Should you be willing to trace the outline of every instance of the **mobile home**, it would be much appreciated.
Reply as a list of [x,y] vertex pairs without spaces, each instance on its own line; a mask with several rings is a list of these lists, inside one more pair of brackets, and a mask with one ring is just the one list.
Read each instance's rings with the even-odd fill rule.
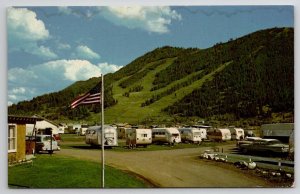
[[126,130],[126,145],[129,147],[133,147],[142,146],[146,147],[152,143],[152,133],[151,129],[141,129],[131,128]]
[[179,130],[181,137],[181,141],[184,142],[196,143],[200,144],[202,140],[201,135],[201,133],[199,129],[195,128],[181,128],[177,129]]
[[231,134],[229,129],[225,128],[221,128],[219,129],[212,129],[208,130],[207,135],[209,140],[216,141],[226,141],[231,140]]
[[155,143],[166,143],[170,144],[177,143],[181,142],[181,137],[179,132],[177,128],[153,128],[152,131],[152,142]]
[[[102,145],[102,131],[101,126],[91,126],[86,130],[86,134],[85,139],[86,144],[89,144],[93,146],[97,146]],[[116,128],[108,125],[104,125],[104,146],[107,147],[111,147],[118,146],[118,139],[117,132]]]
[[243,129],[241,128],[229,127],[229,129],[231,133],[231,139],[234,140],[241,140],[245,138],[245,134]]

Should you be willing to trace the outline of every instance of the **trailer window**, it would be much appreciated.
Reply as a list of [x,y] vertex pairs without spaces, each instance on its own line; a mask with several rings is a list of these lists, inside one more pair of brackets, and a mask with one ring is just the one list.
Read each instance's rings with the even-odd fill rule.
[[147,134],[141,134],[141,137],[147,137]]
[[176,137],[180,135],[177,133],[174,133],[171,135]]

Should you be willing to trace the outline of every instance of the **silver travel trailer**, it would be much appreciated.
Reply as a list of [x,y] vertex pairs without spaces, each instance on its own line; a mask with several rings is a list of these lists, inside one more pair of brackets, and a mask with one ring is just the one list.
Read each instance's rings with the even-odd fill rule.
[[201,133],[199,129],[195,128],[180,128],[177,130],[179,130],[181,137],[181,141],[183,142],[187,142],[196,143],[200,144],[202,140],[201,135]]
[[129,147],[133,147],[142,146],[146,147],[152,143],[152,130],[150,129],[143,129],[131,128],[126,130],[126,145]]
[[155,143],[169,143],[167,144],[180,143],[181,141],[181,137],[179,132],[177,128],[153,128],[152,131],[152,142]]
[[[101,126],[92,126],[87,129],[86,132],[85,140],[86,144],[89,144],[93,146],[98,146],[102,145],[102,131]],[[104,146],[107,147],[113,147],[118,146],[118,140],[117,129],[114,127],[108,125],[104,125]]]

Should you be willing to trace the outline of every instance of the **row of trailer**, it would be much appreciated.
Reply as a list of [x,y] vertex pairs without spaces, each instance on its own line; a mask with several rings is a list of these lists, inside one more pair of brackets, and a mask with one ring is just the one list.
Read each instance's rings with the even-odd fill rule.
[[[239,140],[244,138],[244,130],[240,128],[233,128],[215,129],[211,127],[207,126],[190,126],[192,127],[174,128],[175,127],[167,128],[154,128],[150,129],[128,128],[125,130],[125,134],[126,146],[131,147],[136,147],[141,146],[146,147],[151,144],[170,144],[170,145],[181,142],[186,143],[193,143],[200,144],[203,140],[220,141],[226,141],[234,139]],[[102,145],[102,133],[101,126],[95,126],[89,127],[86,131],[86,143],[95,146]],[[111,147],[118,146],[118,132],[117,127],[110,126],[108,125],[104,125],[104,146]]]

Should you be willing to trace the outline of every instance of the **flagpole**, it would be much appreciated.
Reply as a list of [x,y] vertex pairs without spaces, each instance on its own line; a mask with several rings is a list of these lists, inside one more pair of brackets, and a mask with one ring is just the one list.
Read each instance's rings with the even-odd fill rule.
[[102,158],[102,188],[105,188],[105,169],[104,152],[104,83],[103,74],[101,74],[101,81],[102,79],[101,86],[101,102],[100,100],[101,106],[101,127],[102,131],[101,138],[102,138],[101,142]]

